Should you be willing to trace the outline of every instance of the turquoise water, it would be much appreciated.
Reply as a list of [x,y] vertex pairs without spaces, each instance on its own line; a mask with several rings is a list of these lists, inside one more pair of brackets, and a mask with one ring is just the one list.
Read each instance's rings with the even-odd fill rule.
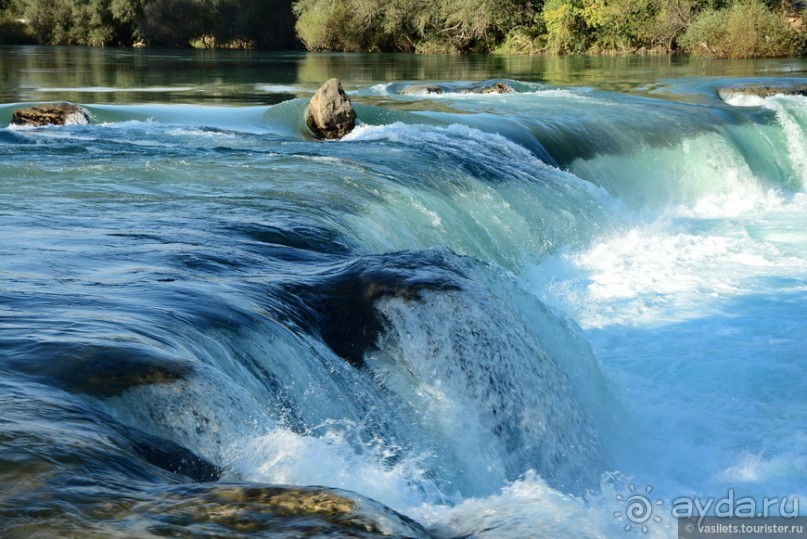
[[[0,129],[0,524],[4,537],[58,536],[283,537],[393,536],[474,537],[676,537],[678,526],[668,510],[679,497],[796,497],[805,495],[807,235],[807,97],[719,97],[717,89],[752,84],[805,84],[803,60],[703,62],[663,58],[530,58],[143,51],[49,48],[0,48],[0,126],[23,104],[69,99],[91,111],[92,125]],[[317,142],[304,130],[303,111],[317,85],[331,76],[340,76],[357,109],[360,126],[340,142]],[[342,519],[266,509],[276,486],[329,487],[357,502],[356,514]],[[400,95],[410,83],[425,82],[456,86],[503,79],[518,92],[504,95]],[[660,502],[648,522],[627,519],[625,500],[635,489]]]

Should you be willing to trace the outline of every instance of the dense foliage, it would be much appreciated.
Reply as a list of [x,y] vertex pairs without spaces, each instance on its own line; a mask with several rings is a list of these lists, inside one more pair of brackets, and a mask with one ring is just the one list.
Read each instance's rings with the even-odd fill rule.
[[[0,0],[0,32],[4,31],[3,21],[13,22],[18,30],[22,20],[28,33],[40,43],[92,45],[96,46],[146,44],[150,45],[180,47],[193,45],[274,48],[292,48],[298,43],[294,35],[291,0]],[[0,44],[4,40],[0,33]]]
[[800,55],[805,52],[804,6],[802,1],[768,0],[429,0],[237,0],[0,0],[0,43],[32,41],[55,44],[184,46],[262,48],[292,48],[301,41],[309,50],[336,51],[388,51],[458,53],[495,51],[522,54],[553,53],[561,54],[592,53],[680,52],[716,57],[763,57]]
[[752,0],[435,0],[428,2],[409,0],[392,0],[382,3],[371,0],[296,0],[294,4],[298,35],[310,50],[450,52],[556,53],[685,52],[719,57],[784,56],[800,54],[804,51],[803,32],[800,27],[803,5],[791,2]]
[[293,8],[298,17],[297,28],[299,36],[309,49],[354,51],[387,50],[414,52],[463,52],[488,51],[501,41],[509,30],[524,20],[525,3],[517,0],[434,0],[427,2],[416,0],[388,0],[382,3],[375,0],[296,0]]
[[781,17],[770,11],[758,0],[745,0],[720,9],[710,9],[703,13],[687,30],[680,41],[683,48],[690,54],[717,57],[744,58],[773,57],[797,54],[804,50],[804,35],[783,24]]

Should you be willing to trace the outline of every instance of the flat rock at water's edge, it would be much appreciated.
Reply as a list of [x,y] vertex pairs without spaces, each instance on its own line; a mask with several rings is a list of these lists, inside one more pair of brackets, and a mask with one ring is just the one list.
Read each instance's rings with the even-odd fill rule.
[[728,87],[718,89],[718,94],[724,100],[736,95],[754,96],[763,98],[778,95],[794,95],[807,96],[807,85],[785,86],[753,85],[746,86]]
[[86,125],[90,123],[90,116],[88,111],[82,107],[67,103],[44,105],[29,107],[17,110],[12,114],[11,124],[19,126],[35,126],[33,127],[52,125]]
[[356,115],[349,98],[343,89],[339,80],[332,78],[322,85],[312,98],[306,110],[306,124],[313,134],[320,138],[331,139],[340,139],[355,128]]
[[351,492],[322,487],[263,485],[255,483],[229,483],[221,482],[174,485],[153,490],[151,496],[136,503],[129,503],[110,488],[106,497],[89,499],[82,507],[90,505],[96,526],[139,519],[151,529],[172,531],[161,536],[177,536],[179,529],[187,537],[292,537],[302,539],[323,539],[334,538],[375,539],[382,537],[417,539],[432,539],[431,535],[421,526],[409,518],[373,500]]

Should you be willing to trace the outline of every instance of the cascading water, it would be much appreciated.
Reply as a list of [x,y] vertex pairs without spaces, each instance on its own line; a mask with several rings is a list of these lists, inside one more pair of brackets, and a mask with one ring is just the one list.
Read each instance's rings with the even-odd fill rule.
[[[634,95],[507,80],[518,92],[504,95],[400,95],[405,83],[349,85],[363,124],[341,142],[308,141],[302,127],[303,98],[261,107],[88,103],[93,125],[0,130],[0,275],[0,350],[0,515],[4,537],[29,537],[48,529],[58,535],[339,536],[530,537],[617,537],[625,534],[624,495],[631,485],[650,485],[663,506],[678,496],[718,496],[735,487],[753,497],[802,495],[807,471],[802,451],[807,414],[803,398],[807,235],[804,188],[807,99],[799,96],[717,98],[712,81],[680,79],[662,100],[650,91]],[[663,510],[645,533],[654,537],[675,537],[675,520]],[[261,82],[258,92],[299,93],[299,86]],[[15,105],[1,105],[0,123],[6,124]]]

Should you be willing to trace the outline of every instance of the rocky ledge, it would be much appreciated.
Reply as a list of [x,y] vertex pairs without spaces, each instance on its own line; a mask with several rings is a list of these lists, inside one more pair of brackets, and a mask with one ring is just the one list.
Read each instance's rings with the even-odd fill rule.
[[420,95],[443,94],[489,94],[493,93],[497,94],[514,93],[518,93],[515,89],[505,82],[500,81],[492,83],[483,83],[465,87],[460,87],[433,85],[412,85],[403,89],[400,93],[404,95]]
[[749,96],[754,96],[762,98],[770,97],[776,95],[794,95],[807,96],[807,85],[784,86],[764,85],[750,85],[748,86],[727,87],[718,89],[718,94],[724,101],[730,98],[738,95]]

